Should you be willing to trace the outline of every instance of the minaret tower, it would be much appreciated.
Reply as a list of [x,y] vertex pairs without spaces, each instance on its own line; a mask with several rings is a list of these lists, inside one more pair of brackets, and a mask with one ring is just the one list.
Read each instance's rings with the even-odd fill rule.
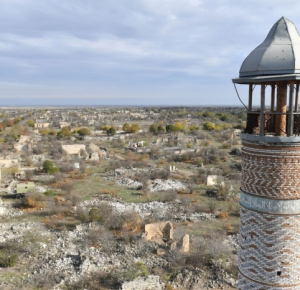
[[[239,277],[237,290],[300,290],[300,113],[298,109],[300,74],[300,37],[294,24],[283,16],[272,28],[263,43],[253,50],[244,61],[239,72],[239,78],[233,79],[234,84],[248,85],[247,125],[245,131],[241,134],[242,144],[242,169],[240,231],[239,240],[240,244],[239,253]],[[260,108],[253,109],[252,102],[255,92],[259,97]]]

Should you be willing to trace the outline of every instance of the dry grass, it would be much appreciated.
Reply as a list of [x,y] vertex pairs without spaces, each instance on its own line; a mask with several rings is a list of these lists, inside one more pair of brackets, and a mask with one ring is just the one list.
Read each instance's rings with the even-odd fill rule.
[[221,219],[227,219],[228,217],[228,212],[222,212],[220,213],[219,213],[218,217]]
[[138,215],[140,214],[135,213],[131,213],[125,216],[125,220],[123,226],[123,227],[125,230],[137,233],[142,231],[142,228],[144,224],[144,220]]

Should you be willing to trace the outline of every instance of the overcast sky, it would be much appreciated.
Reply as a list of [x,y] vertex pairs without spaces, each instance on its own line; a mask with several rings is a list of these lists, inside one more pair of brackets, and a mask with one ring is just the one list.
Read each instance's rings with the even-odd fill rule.
[[284,16],[291,20],[300,30],[300,1],[284,0],[133,0],[0,0],[0,105],[147,105],[181,105],[192,106],[215,105],[239,105],[231,79],[237,76],[243,60],[252,50],[262,42],[275,22]]

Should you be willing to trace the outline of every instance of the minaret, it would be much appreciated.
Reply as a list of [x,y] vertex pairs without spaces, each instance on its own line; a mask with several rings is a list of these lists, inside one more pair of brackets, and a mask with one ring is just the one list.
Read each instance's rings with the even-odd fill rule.
[[[300,79],[300,37],[294,24],[283,16],[272,28],[263,43],[253,50],[244,61],[239,72],[239,78],[233,79],[234,84],[248,85],[247,125],[245,131],[241,134],[242,144],[242,171],[240,224],[239,245],[239,276],[237,289],[242,290],[300,290],[300,114],[298,110],[298,99]],[[255,92],[259,94],[259,110],[253,110],[252,99]],[[270,93],[270,103],[266,105],[266,87]]]

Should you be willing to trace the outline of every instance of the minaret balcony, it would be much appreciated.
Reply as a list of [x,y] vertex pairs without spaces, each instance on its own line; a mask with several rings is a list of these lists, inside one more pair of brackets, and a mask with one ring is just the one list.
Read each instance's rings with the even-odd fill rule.
[[[276,136],[274,132],[280,132],[279,136],[287,136],[288,129],[288,125],[291,124],[292,126],[292,132],[291,136],[300,136],[300,112],[293,112],[292,114],[288,113],[281,113],[275,112],[265,111],[264,116],[264,121],[263,128],[264,136]],[[261,111],[252,111],[247,113],[247,122],[246,127],[244,131],[245,134],[260,135],[261,119]],[[281,120],[284,115],[286,120],[290,119],[293,121],[290,123],[285,121],[284,124],[278,125],[279,122],[275,122],[280,118]],[[276,126],[278,127],[276,131]]]

